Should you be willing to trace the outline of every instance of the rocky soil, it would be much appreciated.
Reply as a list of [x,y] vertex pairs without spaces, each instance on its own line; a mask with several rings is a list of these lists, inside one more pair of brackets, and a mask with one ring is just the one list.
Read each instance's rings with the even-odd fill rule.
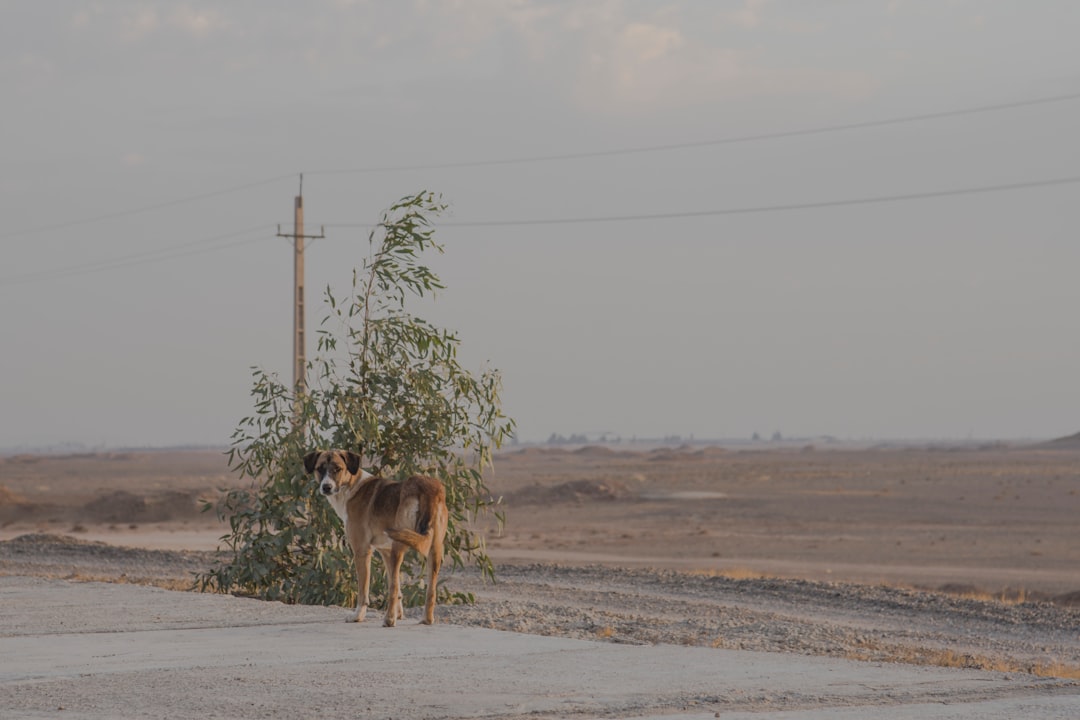
[[1009,603],[894,587],[762,578],[737,579],[660,570],[533,565],[499,567],[497,585],[475,586],[477,605],[445,608],[448,621],[522,632],[633,643],[663,643],[830,656],[880,662],[902,662],[1028,672],[1080,679],[1080,608],[1037,602]]

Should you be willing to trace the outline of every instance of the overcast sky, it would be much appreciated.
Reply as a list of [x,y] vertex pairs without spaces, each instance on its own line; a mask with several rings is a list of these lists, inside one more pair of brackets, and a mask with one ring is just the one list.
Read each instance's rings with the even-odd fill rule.
[[[291,227],[293,198],[303,171],[307,227],[328,234],[306,251],[309,299],[329,284],[343,292],[366,251],[366,224],[402,195],[424,189],[441,192],[452,208],[437,233],[447,252],[430,260],[449,288],[417,312],[461,333],[465,364],[503,370],[505,407],[525,440],[543,440],[553,432],[712,438],[833,435],[842,438],[1047,438],[1080,431],[1080,42],[1080,3],[1068,0],[447,1],[48,2],[9,0],[0,5],[0,247],[0,447],[226,444],[238,420],[250,411],[251,365],[290,375],[292,253],[275,226]],[[324,310],[310,301],[308,325],[316,325]]]

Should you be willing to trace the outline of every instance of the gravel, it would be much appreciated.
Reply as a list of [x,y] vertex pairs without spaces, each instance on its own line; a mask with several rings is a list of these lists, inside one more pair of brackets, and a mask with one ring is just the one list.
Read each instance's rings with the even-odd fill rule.
[[0,544],[0,575],[26,575],[86,581],[97,580],[155,585],[172,589],[185,589],[191,586],[194,573],[207,569],[217,554],[213,552],[153,550],[115,546],[99,542],[90,542],[67,536],[35,533],[22,535]]
[[894,661],[1052,674],[1076,676],[1080,665],[1080,610],[1041,602],[1013,603],[969,599],[905,588],[773,579],[732,579],[659,570],[533,565],[500,567],[497,584],[472,588],[480,599],[476,605],[444,609],[451,622],[539,634],[635,643],[660,643],[831,656],[882,662]]

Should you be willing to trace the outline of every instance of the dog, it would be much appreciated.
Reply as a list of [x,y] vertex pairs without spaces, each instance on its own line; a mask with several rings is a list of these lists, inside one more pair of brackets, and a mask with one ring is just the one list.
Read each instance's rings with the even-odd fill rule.
[[371,475],[360,467],[361,457],[354,452],[335,449],[309,452],[304,458],[305,471],[318,482],[318,489],[344,522],[346,536],[354,556],[358,585],[357,611],[350,618],[351,622],[363,622],[369,604],[370,566],[373,549],[380,553],[386,570],[388,589],[385,626],[392,627],[404,616],[400,586],[400,568],[406,553],[411,547],[426,558],[427,572],[426,604],[423,624],[433,625],[437,590],[437,581],[442,562],[448,521],[445,488],[438,479],[414,475],[400,483]]

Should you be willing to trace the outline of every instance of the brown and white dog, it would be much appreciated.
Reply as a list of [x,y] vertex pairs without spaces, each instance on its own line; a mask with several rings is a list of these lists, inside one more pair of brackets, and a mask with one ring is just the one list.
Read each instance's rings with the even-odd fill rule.
[[344,522],[346,536],[354,555],[358,584],[357,612],[349,620],[359,622],[364,619],[369,602],[370,564],[373,549],[380,553],[387,573],[388,595],[384,625],[391,627],[404,615],[400,587],[400,567],[406,553],[411,547],[425,557],[428,572],[424,624],[433,624],[439,571],[442,563],[448,515],[443,484],[434,478],[415,475],[400,483],[371,475],[360,467],[361,457],[354,452],[341,450],[316,451],[304,456],[304,469],[318,481],[320,491]]

